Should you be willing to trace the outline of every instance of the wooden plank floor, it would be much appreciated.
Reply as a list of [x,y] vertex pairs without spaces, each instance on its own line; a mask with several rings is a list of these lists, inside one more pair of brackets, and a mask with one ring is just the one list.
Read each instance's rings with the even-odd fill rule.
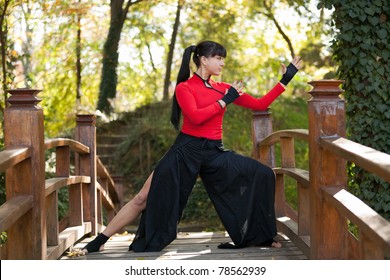
[[[183,232],[178,234],[177,238],[161,252],[150,252],[136,253],[128,250],[130,244],[134,236],[133,234],[115,235],[106,243],[104,251],[76,257],[69,257],[67,253],[62,256],[61,260],[122,260],[158,260],[162,259],[185,260],[222,260],[226,259],[233,260],[302,260],[307,258],[286,236],[279,234],[276,239],[281,242],[283,247],[278,249],[272,248],[256,247],[252,247],[240,249],[218,249],[216,246],[223,242],[230,242],[231,240],[225,232]],[[73,247],[72,250],[77,250],[83,248],[87,242],[94,238],[87,238]]]

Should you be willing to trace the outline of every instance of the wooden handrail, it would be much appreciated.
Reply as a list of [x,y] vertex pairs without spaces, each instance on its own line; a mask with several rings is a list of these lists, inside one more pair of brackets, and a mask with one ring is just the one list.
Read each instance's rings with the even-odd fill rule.
[[7,201],[2,205],[0,207],[0,233],[5,231],[33,207],[33,197],[30,195],[20,195],[14,197]]
[[70,147],[71,150],[80,154],[87,154],[91,153],[89,147],[75,140],[66,138],[53,138],[55,139],[51,139],[45,140],[45,146],[46,150],[54,148],[62,147],[67,146],[65,147]]
[[281,174],[286,175],[294,179],[299,183],[300,183],[302,187],[307,188],[309,188],[309,182],[310,184],[309,176],[309,172],[306,170],[298,168],[289,168],[277,167],[273,169],[276,174]]
[[4,172],[4,171],[12,166],[13,166],[30,157],[31,155],[31,149],[27,147],[22,147],[24,148],[13,148],[1,151],[0,154],[0,172]]
[[264,138],[262,141],[258,143],[258,146],[261,147],[271,146],[279,142],[281,138],[290,138],[299,139],[308,142],[309,138],[309,133],[307,129],[287,129],[289,130],[284,130],[276,131]]
[[319,143],[322,147],[343,158],[354,163],[362,168],[379,176],[390,183],[390,155],[352,141],[341,137],[333,136],[333,137],[320,138]]
[[324,197],[332,203],[339,211],[344,213],[355,224],[364,231],[369,238],[378,242],[379,247],[387,248],[389,251],[390,237],[390,226],[389,222],[355,196],[344,189],[335,187],[323,189]]
[[112,199],[110,197],[108,192],[99,184],[97,186],[101,194],[103,200],[102,201],[106,208],[113,209],[117,211],[119,211],[119,210],[116,206]]
[[105,182],[108,193],[112,200],[116,204],[120,203],[121,200],[117,193],[120,193],[120,190],[117,190],[116,186],[113,179],[110,175],[108,170],[107,169],[104,165],[99,157],[97,157],[97,174],[100,179]]
[[110,175],[108,170],[107,169],[104,165],[99,157],[97,157],[97,173],[100,178],[109,179],[109,181],[110,185],[114,185],[114,183]]
[[52,193],[56,191],[57,191],[63,187],[72,185],[76,185],[84,183],[85,184],[90,183],[91,179],[87,176],[71,176],[67,177],[58,177],[47,179],[45,182],[45,192],[46,196],[48,196]]
[[[372,244],[372,249],[363,248],[362,251],[365,251],[366,256],[362,257],[380,258],[382,259],[390,255],[390,223],[362,201],[347,191],[336,187],[323,189],[323,193],[326,200],[327,200],[341,213],[356,225],[358,226],[360,235],[359,238],[368,238]],[[363,246],[366,244],[362,244],[359,246]]]

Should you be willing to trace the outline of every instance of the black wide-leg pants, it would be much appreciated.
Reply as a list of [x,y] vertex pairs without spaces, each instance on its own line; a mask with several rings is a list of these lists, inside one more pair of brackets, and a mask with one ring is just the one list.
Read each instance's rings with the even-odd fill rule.
[[190,194],[198,176],[202,179],[211,200],[227,232],[236,246],[241,247],[259,244],[276,236],[276,224],[274,206],[275,184],[275,175],[272,169],[251,158],[240,155],[232,151],[225,150],[221,141],[195,137],[180,133],[173,145],[160,161],[154,171],[146,207],[142,214],[139,227],[135,237],[129,249],[136,252],[151,251],[160,251],[174,240],[177,236],[177,227]]

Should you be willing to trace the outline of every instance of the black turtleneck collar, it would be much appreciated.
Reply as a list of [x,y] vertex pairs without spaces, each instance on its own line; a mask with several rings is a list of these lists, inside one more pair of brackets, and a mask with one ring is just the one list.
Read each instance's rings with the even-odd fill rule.
[[206,80],[201,77],[200,75],[195,72],[194,74],[202,80],[204,84],[207,88],[212,88],[212,86],[210,82],[211,74]]

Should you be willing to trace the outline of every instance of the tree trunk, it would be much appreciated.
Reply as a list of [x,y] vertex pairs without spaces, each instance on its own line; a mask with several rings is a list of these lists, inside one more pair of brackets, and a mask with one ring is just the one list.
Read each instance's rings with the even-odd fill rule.
[[103,50],[102,70],[97,109],[105,113],[109,113],[113,110],[108,100],[116,97],[117,75],[116,69],[117,70],[119,54],[118,50],[121,33],[129,8],[133,5],[142,1],[143,0],[133,1],[129,0],[123,9],[124,0],[110,0],[111,13],[111,17],[109,30]]
[[[78,111],[81,107],[81,84],[82,80],[81,75],[82,68],[81,61],[81,14],[79,10],[76,16],[77,31],[76,48],[76,106]],[[78,1],[79,5],[81,0],[80,0]]]
[[[7,91],[7,79],[6,58],[6,52],[7,34],[8,30],[6,21],[7,9],[9,6],[12,0],[5,0],[5,1],[0,7],[2,8],[0,16],[0,33],[1,53],[2,69],[3,83],[2,85],[4,97],[4,107],[6,107]],[[3,108],[0,104],[0,109],[3,113]]]
[[168,100],[169,98],[169,90],[171,71],[174,49],[177,35],[179,26],[180,24],[180,16],[181,12],[184,2],[183,0],[178,0],[178,2],[175,21],[174,24],[171,38],[171,42],[169,46],[169,50],[167,58],[166,68],[166,72],[164,82],[163,100]]
[[271,8],[267,3],[267,1],[263,1],[265,9],[266,7],[267,13],[264,14],[271,20],[272,20],[279,32],[283,38],[286,42],[289,48],[292,58],[296,57],[295,56],[295,54],[293,46],[291,41],[278,22],[275,17],[273,12]]
[[21,5],[24,17],[25,18],[26,30],[25,34],[26,38],[25,42],[23,42],[22,49],[24,54],[22,58],[23,69],[24,77],[24,87],[28,88],[31,84],[31,75],[30,77],[31,69],[31,46],[33,45],[32,40],[33,42],[32,37],[34,33],[29,23],[29,19],[33,16],[33,12],[28,2],[27,5]]

